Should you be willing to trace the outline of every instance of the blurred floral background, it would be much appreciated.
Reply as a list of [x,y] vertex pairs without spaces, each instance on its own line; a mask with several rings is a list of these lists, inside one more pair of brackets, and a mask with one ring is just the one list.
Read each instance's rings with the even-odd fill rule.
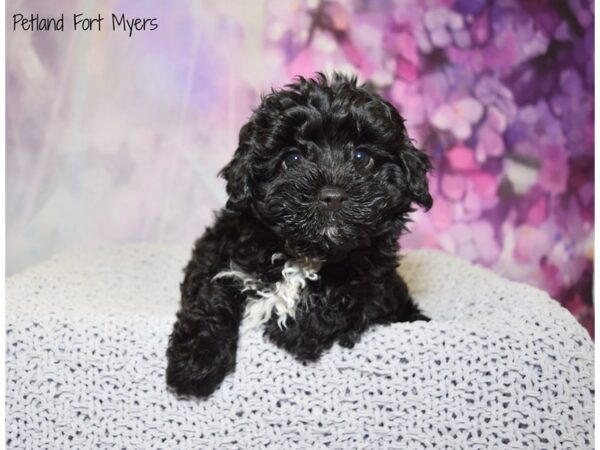
[[[593,335],[592,277],[594,256],[594,113],[593,2],[585,0],[454,0],[256,1],[248,2],[131,0],[123,1],[70,0],[58,2],[11,0],[7,5],[7,270],[11,274],[70,246],[96,242],[190,242],[201,233],[225,199],[223,182],[215,176],[236,148],[237,132],[257,103],[261,92],[288,83],[294,75],[336,70],[358,74],[361,80],[371,82],[401,110],[414,141],[431,155],[436,169],[431,181],[435,204],[430,213],[415,212],[412,233],[401,239],[404,249],[431,247],[442,249],[486,266],[511,279],[525,282],[546,290],[572,312]],[[65,32],[12,31],[13,13],[55,16],[65,12]],[[110,14],[159,19],[156,31],[112,31]],[[107,16],[101,31],[77,32],[68,29],[73,12]]]

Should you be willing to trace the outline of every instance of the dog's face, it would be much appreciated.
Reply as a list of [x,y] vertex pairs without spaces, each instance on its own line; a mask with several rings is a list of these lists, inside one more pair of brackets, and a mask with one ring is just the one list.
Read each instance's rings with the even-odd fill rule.
[[402,230],[413,203],[429,208],[431,204],[426,175],[431,166],[426,155],[413,147],[407,135],[402,119],[393,106],[365,88],[357,86],[355,80],[336,75],[331,82],[321,75],[315,80],[301,80],[264,97],[260,106],[240,132],[240,143],[233,159],[222,171],[230,198],[227,207],[231,209],[249,209],[275,232],[292,252],[302,255],[325,255],[343,252],[369,243],[376,236],[391,235],[396,237]]

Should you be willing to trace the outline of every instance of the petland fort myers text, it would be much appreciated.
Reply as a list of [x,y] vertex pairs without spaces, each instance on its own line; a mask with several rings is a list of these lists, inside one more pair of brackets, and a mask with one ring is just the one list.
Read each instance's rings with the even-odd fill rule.
[[107,28],[113,31],[119,31],[127,33],[130,38],[134,33],[142,31],[155,31],[158,27],[158,18],[144,18],[128,17],[124,14],[111,14],[110,20],[105,23],[106,18],[99,14],[91,17],[81,13],[74,13],[70,16],[65,17],[64,13],[57,17],[40,17],[38,13],[29,15],[17,13],[13,15],[13,31],[64,31],[69,28],[75,31],[102,31]]

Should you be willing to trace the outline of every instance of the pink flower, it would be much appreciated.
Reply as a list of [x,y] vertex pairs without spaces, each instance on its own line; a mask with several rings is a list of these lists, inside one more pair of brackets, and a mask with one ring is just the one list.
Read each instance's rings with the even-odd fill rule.
[[469,176],[467,183],[467,193],[464,204],[465,212],[469,218],[478,218],[483,210],[487,210],[496,206],[498,202],[497,192],[498,188],[498,179],[493,175],[484,172],[480,172]]
[[421,210],[417,210],[412,215],[413,221],[408,225],[410,232],[402,235],[400,240],[402,248],[410,249],[429,248],[442,248],[439,243],[440,237],[440,233],[432,224],[430,213],[425,213]]
[[429,30],[431,42],[437,47],[444,47],[448,46],[454,42],[458,45],[465,46],[470,44],[470,38],[467,32],[463,32],[464,22],[463,17],[459,14],[447,8],[428,9],[424,16],[424,25]]
[[526,223],[532,226],[538,226],[542,224],[547,218],[548,211],[546,198],[542,197],[536,202],[532,206],[527,213],[526,218]]
[[479,121],[483,113],[483,106],[474,98],[470,97],[466,97],[449,104],[443,104],[438,107],[431,118],[431,123],[440,130],[447,130],[453,133],[457,139],[466,140],[472,135],[472,126]]
[[479,260],[484,263],[491,264],[497,259],[500,253],[500,248],[495,238],[493,229],[490,223],[486,221],[481,220],[472,223],[471,226],[472,237],[479,254]]
[[444,174],[441,180],[441,189],[447,198],[451,200],[460,200],[464,196],[465,190],[465,177],[461,175]]
[[470,28],[470,32],[472,40],[478,45],[485,44],[488,40],[490,36],[490,27],[489,12],[489,8],[486,8],[483,12],[476,17],[471,24]]
[[500,248],[496,240],[492,226],[489,222],[480,220],[469,223],[459,223],[454,225],[447,233],[452,239],[451,250],[456,254],[472,261],[478,261],[485,264],[490,265],[496,261],[500,254]]
[[515,230],[516,237],[515,256],[517,260],[526,263],[539,263],[542,256],[548,253],[554,244],[554,233],[550,233],[552,227],[533,227],[529,225],[522,225]]
[[395,55],[397,59],[396,71],[396,75],[400,78],[410,82],[415,81],[418,76],[418,72],[419,58],[416,41],[413,35],[407,31],[403,31],[398,33],[394,33],[387,37],[387,46],[391,54]]
[[519,47],[521,43],[517,41],[517,38],[511,28],[507,27],[497,31],[493,38],[482,50],[482,54],[486,68],[501,71],[512,68],[519,57]]
[[418,85],[406,83],[400,80],[396,80],[393,85],[390,92],[390,98],[398,107],[403,116],[406,120],[408,125],[417,125],[423,123],[426,119],[424,99],[420,92],[419,93]]
[[502,134],[505,130],[507,125],[506,119],[499,109],[491,105],[487,111],[485,120],[478,132],[478,144],[476,149],[477,159],[480,162],[485,162],[488,157],[494,157],[501,156],[504,151],[504,142],[502,138]]
[[538,176],[538,184],[549,193],[556,195],[563,193],[566,189],[569,173],[568,156],[562,147],[558,145],[551,145],[542,150],[542,166]]
[[472,176],[470,179],[473,185],[473,188],[480,198],[488,200],[495,199],[497,191],[498,185],[498,180],[494,175],[483,172],[481,172]]
[[444,231],[452,225],[454,221],[454,217],[452,209],[451,204],[442,197],[440,195],[435,201],[431,210],[429,211],[430,219],[435,228],[440,231]]
[[418,55],[417,44],[413,34],[407,31],[402,31],[400,32],[391,34],[386,37],[386,45],[390,52],[391,53],[396,56],[400,56],[408,61],[416,64],[418,61]]
[[409,82],[415,81],[418,77],[418,70],[417,65],[400,57],[397,62],[397,66],[396,73],[398,77],[403,79]]
[[452,167],[457,170],[474,170],[478,167],[475,161],[473,151],[469,148],[463,145],[457,145],[446,152],[445,156],[447,157]]

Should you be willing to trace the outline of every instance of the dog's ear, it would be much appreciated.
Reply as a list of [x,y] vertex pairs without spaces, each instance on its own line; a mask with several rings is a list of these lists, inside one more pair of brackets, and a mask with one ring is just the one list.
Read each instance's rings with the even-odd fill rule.
[[407,180],[407,187],[412,197],[412,201],[428,210],[433,206],[433,200],[429,192],[427,173],[433,168],[429,159],[426,153],[416,148],[409,139],[406,139],[403,147],[400,153],[400,158],[404,167]]
[[252,181],[252,173],[251,164],[252,148],[251,123],[249,122],[241,128],[239,135],[239,145],[231,161],[219,172],[219,176],[223,177],[226,181],[226,190],[229,197],[227,204],[227,208],[236,210],[243,209],[249,206],[249,201],[252,195],[251,183]]

